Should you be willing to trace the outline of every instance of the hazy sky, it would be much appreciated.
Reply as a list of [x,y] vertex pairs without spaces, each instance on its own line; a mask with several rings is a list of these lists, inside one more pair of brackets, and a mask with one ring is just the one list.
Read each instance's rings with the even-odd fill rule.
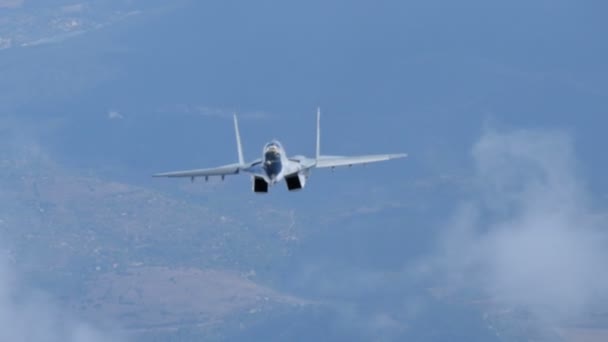
[[[515,306],[523,305],[544,318],[557,320],[594,309],[593,301],[605,298],[608,279],[599,276],[606,261],[604,216],[608,187],[605,175],[608,158],[601,148],[607,144],[608,78],[607,3],[599,1],[536,0],[526,1],[310,1],[306,2],[180,1],[168,5],[160,1],[130,1],[88,2],[67,15],[82,18],[82,30],[72,36],[56,18],[66,15],[61,2],[25,1],[20,9],[8,9],[20,1],[0,2],[0,38],[13,37],[15,45],[0,51],[0,131],[6,156],[33,160],[48,158],[74,176],[84,173],[105,179],[135,184],[194,201],[206,201],[209,191],[218,191],[213,203],[249,203],[249,179],[232,180],[217,188],[185,191],[184,182],[161,182],[148,176],[155,172],[228,163],[237,160],[230,114],[239,111],[246,158],[258,158],[264,142],[279,138],[290,154],[313,154],[315,107],[323,108],[323,151],[329,154],[409,152],[408,160],[338,173],[313,173],[306,191],[288,198],[282,189],[255,203],[290,210],[298,220],[304,240],[289,257],[268,267],[279,287],[326,300],[335,306],[336,317],[327,320],[341,328],[358,325],[367,336],[403,336],[403,321],[410,322],[421,313],[444,312],[443,322],[450,322],[459,312],[424,310],[430,305],[421,288],[429,275],[456,290],[473,289]],[[28,321],[32,310],[14,304],[15,284],[0,282],[0,318],[6,321]],[[42,300],[40,321],[53,323],[55,306]],[[2,266],[0,276],[18,278],[21,270]],[[55,334],[61,339],[82,325],[66,320],[67,330]],[[352,219],[333,217],[355,208],[365,213]],[[36,150],[30,154],[20,152],[31,145]],[[30,303],[30,292],[26,286],[23,296]]]
[[[466,1],[455,4],[438,1],[346,1],[293,3],[221,1],[204,3],[192,2],[161,12],[149,11],[101,31],[66,41],[60,45],[21,50],[18,60],[7,50],[4,57],[8,66],[3,105],[22,116],[71,118],[45,124],[57,126],[44,143],[87,164],[120,164],[138,173],[171,165],[230,162],[235,158],[230,123],[208,113],[258,113],[242,120],[245,152],[249,158],[257,158],[264,141],[278,137],[290,153],[313,153],[314,109],[320,105],[324,112],[324,150],[329,153],[371,152],[390,150],[409,152],[414,159],[413,168],[421,173],[443,173],[457,165],[464,166],[464,155],[488,123],[503,127],[558,128],[570,132],[582,162],[606,164],[605,156],[594,152],[594,147],[605,142],[603,128],[606,106],[607,49],[604,39],[607,28],[602,16],[606,5],[593,1],[517,1],[506,3]],[[217,146],[218,140],[227,142],[220,147],[193,154],[183,146]],[[603,178],[591,167],[595,180],[605,189]],[[110,112],[119,113],[123,120],[108,120]]]

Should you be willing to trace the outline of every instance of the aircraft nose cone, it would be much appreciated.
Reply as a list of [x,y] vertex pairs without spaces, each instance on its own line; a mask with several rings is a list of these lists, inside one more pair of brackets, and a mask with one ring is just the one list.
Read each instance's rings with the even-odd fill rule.
[[271,181],[275,182],[282,169],[282,165],[280,161],[278,160],[266,160],[264,163],[264,168],[266,173],[268,177]]

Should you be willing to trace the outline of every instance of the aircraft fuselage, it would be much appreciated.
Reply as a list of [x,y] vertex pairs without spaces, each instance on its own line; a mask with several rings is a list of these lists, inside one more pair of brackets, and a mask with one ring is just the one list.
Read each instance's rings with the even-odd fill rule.
[[272,184],[279,182],[284,179],[284,171],[287,160],[285,156],[285,152],[283,148],[279,142],[274,140],[265,145],[263,155],[263,168],[266,175]]
[[265,145],[262,152],[262,158],[249,162],[244,159],[237,117],[234,115],[234,123],[238,156],[238,162],[212,168],[175,171],[155,174],[154,177],[189,177],[193,182],[196,177],[203,177],[207,180],[212,176],[219,176],[223,180],[226,175],[233,175],[245,173],[251,175],[253,191],[257,193],[267,193],[271,186],[284,180],[289,191],[296,191],[304,188],[312,170],[319,168],[333,168],[341,166],[348,166],[378,162],[398,158],[403,158],[407,154],[385,154],[350,156],[337,156],[321,155],[320,148],[320,109],[317,109],[317,128],[316,151],[314,158],[310,158],[302,155],[296,155],[288,157],[286,152],[280,142],[273,140]]

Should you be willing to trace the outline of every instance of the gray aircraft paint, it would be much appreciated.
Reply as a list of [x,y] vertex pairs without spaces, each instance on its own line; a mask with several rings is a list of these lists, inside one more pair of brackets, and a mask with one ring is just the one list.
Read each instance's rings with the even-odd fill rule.
[[311,170],[317,168],[333,168],[341,166],[348,166],[372,163],[407,157],[405,153],[395,154],[385,154],[350,156],[325,156],[320,153],[320,139],[321,135],[320,126],[320,109],[317,109],[316,152],[315,158],[310,158],[303,156],[288,157],[281,143],[277,140],[272,140],[264,146],[262,158],[248,163],[244,162],[242,143],[236,113],[234,117],[234,122],[239,162],[235,164],[230,164],[212,168],[177,171],[154,174],[153,177],[187,177],[193,180],[197,177],[204,177],[207,181],[210,176],[220,176],[223,180],[226,175],[245,173],[252,175],[255,192],[267,192],[268,186],[257,188],[261,179],[269,185],[273,185],[289,178],[288,185],[289,190],[297,190],[303,188]]

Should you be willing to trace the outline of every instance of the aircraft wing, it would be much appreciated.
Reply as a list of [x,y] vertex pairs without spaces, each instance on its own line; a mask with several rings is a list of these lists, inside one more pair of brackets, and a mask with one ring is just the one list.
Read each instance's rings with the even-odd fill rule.
[[346,156],[319,156],[316,160],[316,168],[322,168],[344,166],[350,166],[360,164],[365,164],[377,162],[406,157],[408,154],[377,154],[379,155],[374,155],[354,156],[350,157]]
[[247,165],[237,164],[230,164],[214,168],[198,169],[186,170],[161,173],[154,174],[153,177],[195,177],[218,176],[223,176],[227,175],[238,174],[243,167],[247,167]]

